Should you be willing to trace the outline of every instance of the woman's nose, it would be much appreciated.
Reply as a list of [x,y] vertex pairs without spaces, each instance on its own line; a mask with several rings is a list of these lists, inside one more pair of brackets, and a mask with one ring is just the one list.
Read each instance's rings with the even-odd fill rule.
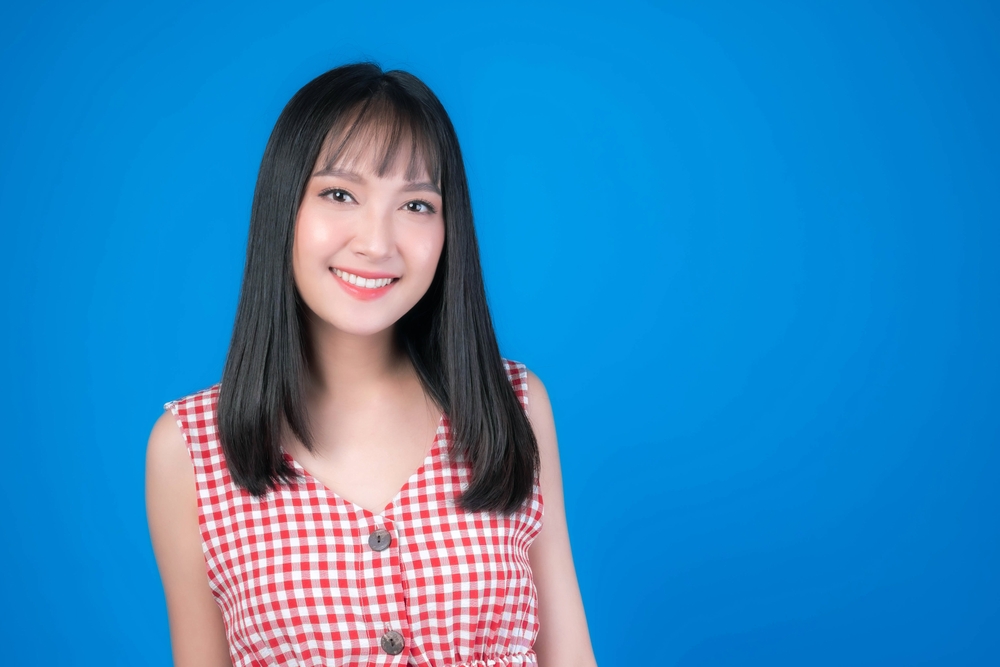
[[360,217],[358,226],[352,242],[352,249],[355,253],[374,259],[380,258],[391,254],[394,242],[393,227],[393,211],[373,206],[366,208]]

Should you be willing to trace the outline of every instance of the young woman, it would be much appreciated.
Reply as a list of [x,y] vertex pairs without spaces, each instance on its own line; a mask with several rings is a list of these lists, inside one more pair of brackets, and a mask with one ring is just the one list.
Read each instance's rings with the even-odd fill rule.
[[166,596],[173,654],[177,667],[374,665],[476,667],[518,665],[581,667],[595,663],[570,550],[552,410],[544,386],[523,364],[500,356],[486,301],[465,171],[454,127],[436,96],[414,75],[361,62],[330,70],[299,90],[280,115],[264,153],[253,201],[244,278],[231,342],[220,383],[168,403],[149,436],[147,455],[147,508],[151,537]]

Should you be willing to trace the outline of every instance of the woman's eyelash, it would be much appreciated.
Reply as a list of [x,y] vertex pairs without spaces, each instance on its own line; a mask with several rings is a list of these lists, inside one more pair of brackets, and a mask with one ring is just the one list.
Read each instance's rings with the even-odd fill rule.
[[[319,197],[327,197],[335,193],[341,193],[353,199],[353,196],[345,190],[338,188],[325,189],[319,193]],[[436,212],[436,210],[434,206],[428,202],[423,200],[412,200],[405,205],[414,204],[420,204],[425,206],[428,214],[432,214]],[[335,201],[341,201],[335,199]]]
[[421,204],[426,207],[429,214],[432,214],[436,212],[436,209],[430,203],[423,200],[413,200],[407,204]]
[[[334,193],[342,193],[348,196],[353,198],[353,196],[345,190],[338,188],[331,188],[321,191],[319,194],[320,197],[326,197]],[[334,201],[339,201],[338,199]]]

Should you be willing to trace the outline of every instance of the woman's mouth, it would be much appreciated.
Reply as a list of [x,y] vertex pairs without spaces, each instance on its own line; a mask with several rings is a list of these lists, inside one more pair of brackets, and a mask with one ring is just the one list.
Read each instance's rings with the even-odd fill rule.
[[348,273],[336,268],[331,268],[331,272],[335,275],[338,283],[353,297],[362,300],[368,300],[377,298],[388,292],[400,277],[386,278],[365,278]]

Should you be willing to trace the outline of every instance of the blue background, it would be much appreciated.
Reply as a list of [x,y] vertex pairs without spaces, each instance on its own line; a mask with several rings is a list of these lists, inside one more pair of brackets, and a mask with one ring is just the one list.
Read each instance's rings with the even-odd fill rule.
[[5,529],[1,554],[4,664],[169,665],[169,636],[162,590],[148,536],[143,491],[145,442],[163,403],[218,381],[237,303],[252,191],[265,140],[284,103],[305,81],[333,66],[365,57],[418,74],[439,94],[457,129],[466,159],[491,306],[504,355],[526,363],[546,383],[555,410],[576,566],[601,667],[621,665],[980,665],[1000,661],[1000,541],[998,475],[1000,174],[998,10],[985,3],[676,3],[623,1],[597,4],[352,2],[322,3],[5,3],[0,13],[0,115],[4,382],[2,401]]

